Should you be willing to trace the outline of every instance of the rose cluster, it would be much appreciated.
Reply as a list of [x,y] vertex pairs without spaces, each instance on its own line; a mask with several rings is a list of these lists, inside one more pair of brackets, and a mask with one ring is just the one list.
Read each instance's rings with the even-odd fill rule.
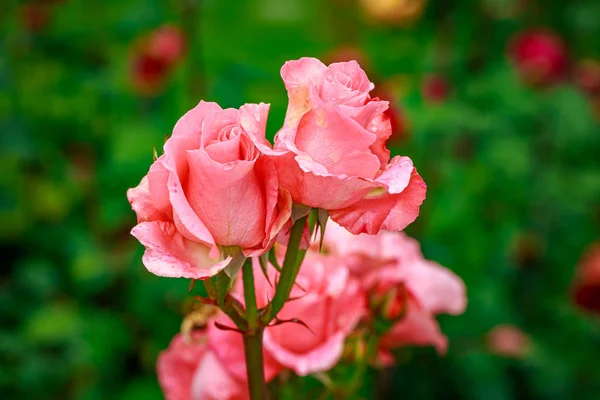
[[[394,361],[391,351],[402,346],[434,346],[441,354],[447,350],[447,339],[439,328],[435,315],[440,313],[461,314],[466,306],[465,288],[463,282],[449,270],[423,257],[418,242],[402,233],[384,232],[374,236],[349,234],[345,229],[330,221],[327,226],[324,242],[324,251],[320,252],[318,243],[312,243],[293,290],[292,300],[286,303],[279,315],[282,321],[300,320],[304,326],[290,322],[268,327],[264,334],[264,364],[267,382],[271,380],[287,369],[301,376],[327,371],[340,362],[354,362],[365,355],[362,345],[370,336],[379,335],[381,339],[370,362],[378,366],[388,365]],[[167,399],[248,399],[242,337],[238,333],[218,328],[234,325],[225,314],[219,313],[206,322],[205,329],[177,335],[159,357],[158,366],[159,381]],[[256,265],[255,272],[258,306],[267,304],[272,287],[270,283],[277,279],[278,272],[273,266],[269,266],[269,281]],[[243,289],[240,280],[234,286],[233,295],[243,302]]]
[[138,224],[131,232],[146,248],[142,261],[149,271],[160,276],[204,279],[215,275],[236,258],[260,256],[271,248],[279,233],[290,221],[293,203],[327,211],[330,218],[354,234],[364,233],[375,234],[382,230],[399,231],[415,220],[425,196],[426,186],[408,157],[391,157],[385,143],[392,133],[389,118],[384,114],[389,104],[369,95],[374,86],[355,61],[326,65],[315,59],[304,58],[284,64],[281,73],[290,99],[284,125],[276,136],[273,147],[264,137],[269,106],[264,104],[247,104],[237,109],[223,109],[216,104],[202,101],[178,121],[164,147],[164,152],[155,162],[137,187],[128,191],[128,198],[138,218]]
[[371,95],[374,86],[356,61],[325,64],[311,57],[285,63],[281,71],[289,102],[284,122],[272,145],[265,136],[269,106],[265,104],[246,104],[237,109],[222,109],[218,104],[202,101],[181,118],[140,184],[127,192],[138,221],[131,233],[146,247],[142,262],[154,275],[202,280],[208,296],[201,301],[218,311],[199,333],[186,325],[185,335],[176,337],[158,361],[159,380],[169,399],[267,399],[266,383],[286,369],[300,376],[328,371],[343,359],[381,366],[394,362],[390,350],[403,345],[433,345],[442,353],[448,345],[434,318],[437,313],[459,314],[465,309],[465,290],[461,280],[445,268],[424,259],[417,242],[398,232],[416,219],[427,188],[408,157],[391,157],[386,144],[392,133],[387,102]]

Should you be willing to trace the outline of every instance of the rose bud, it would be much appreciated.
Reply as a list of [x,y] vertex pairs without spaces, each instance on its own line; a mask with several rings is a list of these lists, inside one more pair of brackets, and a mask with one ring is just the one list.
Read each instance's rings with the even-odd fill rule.
[[146,248],[143,259],[144,264],[149,271],[160,276],[204,279],[214,275],[234,261],[249,257],[259,256],[269,249],[291,214],[291,201],[287,192],[279,188],[277,172],[271,160],[261,154],[256,146],[265,146],[265,127],[269,106],[264,104],[247,104],[238,109],[222,109],[216,103],[201,102],[177,121],[171,137],[164,144],[164,153],[155,162],[137,187],[128,191],[128,198],[138,218],[138,224],[131,232]]
[[600,313],[600,243],[595,243],[587,250],[579,264],[574,281],[572,291],[573,300],[578,306],[585,310],[595,313]]
[[522,32],[515,36],[511,41],[508,52],[510,58],[515,65],[519,73],[525,81],[531,84],[535,84],[546,85],[555,83],[564,78],[567,72],[569,63],[566,46],[560,38],[550,31],[540,30]]
[[274,149],[271,153],[276,164],[282,186],[289,191],[294,202],[307,206],[327,210],[331,218],[355,234],[364,232],[374,234],[381,230],[401,230],[415,220],[425,196],[426,186],[408,157],[395,157],[390,160],[390,153],[386,146],[386,142],[392,133],[389,117],[385,115],[389,103],[368,95],[374,86],[360,67],[355,61],[325,65],[311,57],[285,63],[281,72],[288,94],[289,102],[284,126],[276,136]]
[[519,358],[529,351],[530,343],[529,337],[517,327],[512,325],[498,325],[489,332],[486,339],[488,347],[492,353],[506,357]]

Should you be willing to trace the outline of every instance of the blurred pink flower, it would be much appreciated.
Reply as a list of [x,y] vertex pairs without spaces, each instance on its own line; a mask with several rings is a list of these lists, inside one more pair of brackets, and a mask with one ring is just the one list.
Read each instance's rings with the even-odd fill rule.
[[507,325],[499,325],[493,328],[487,335],[487,344],[491,352],[500,356],[517,358],[522,356],[528,351],[530,342],[529,337],[519,328],[513,325],[505,324]]
[[374,234],[381,230],[400,230],[415,220],[425,196],[426,186],[408,157],[397,156],[390,160],[390,153],[385,144],[392,133],[390,120],[384,113],[388,107],[388,102],[373,98],[368,94],[374,87],[356,61],[325,65],[315,58],[304,58],[295,61],[289,61],[282,67],[281,74],[288,92],[289,102],[284,126],[276,136],[273,156],[279,173],[282,186],[290,192],[294,202],[328,210],[331,218],[353,233],[365,233]]
[[281,228],[290,217],[291,201],[287,192],[279,190],[277,173],[271,160],[261,155],[256,145],[263,145],[268,106],[264,104],[246,104],[239,109],[222,109],[216,103],[202,102],[183,116],[175,125],[172,136],[164,145],[165,153],[158,158],[137,187],[128,191],[128,198],[138,218],[138,224],[131,233],[147,248],[142,261],[149,271],[160,276],[204,279],[217,273],[229,263],[231,257],[222,250],[224,246],[236,248],[246,256],[258,256],[273,244]]
[[532,84],[537,84],[546,85],[555,83],[565,77],[568,71],[569,63],[567,49],[563,41],[551,31],[543,30],[531,30],[519,33],[511,40],[508,51],[509,56],[515,65],[524,80]]
[[586,251],[579,264],[574,280],[572,288],[573,301],[580,307],[588,311],[596,313],[600,313],[600,243],[595,243]]
[[461,314],[466,309],[466,290],[463,281],[451,271],[432,261],[426,260],[421,253],[418,242],[403,233],[383,232],[375,236],[371,236],[363,234],[354,236],[335,223],[329,222],[326,229],[324,243],[326,251],[340,258],[348,265],[351,272],[361,283],[363,289],[371,295],[380,296],[384,290],[407,290],[406,304],[392,304],[393,309],[398,310],[403,306],[407,312],[382,339],[382,348],[392,348],[404,345],[433,345],[441,352],[446,352],[447,340],[439,328],[434,315],[441,313],[456,315]]
[[192,336],[193,343],[187,345],[180,334],[175,336],[167,350],[160,353],[157,363],[158,379],[166,400],[244,400],[249,399],[247,385],[244,380],[237,379],[230,374],[225,366],[207,346],[205,333],[195,332]]
[[147,51],[148,55],[160,60],[166,65],[171,66],[181,59],[185,53],[186,43],[186,39],[182,32],[178,27],[169,25],[164,25],[152,32],[147,43]]

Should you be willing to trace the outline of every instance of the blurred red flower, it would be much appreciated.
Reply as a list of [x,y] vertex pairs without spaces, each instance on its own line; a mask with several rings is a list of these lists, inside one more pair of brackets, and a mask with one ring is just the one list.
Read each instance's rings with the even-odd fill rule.
[[568,54],[566,46],[562,40],[552,32],[543,30],[532,30],[517,34],[510,42],[508,52],[509,57],[515,65],[519,73],[526,82],[536,85],[547,85],[555,83],[564,78],[568,70],[569,64]]
[[582,309],[596,313],[600,313],[600,242],[594,244],[586,251],[579,264],[574,281],[572,291],[573,301]]
[[425,77],[422,83],[421,89],[424,99],[430,102],[435,103],[442,103],[447,99],[449,90],[449,85],[447,81],[443,76],[435,74],[430,74]]
[[176,64],[180,61],[185,52],[186,43],[184,35],[179,28],[169,25],[164,25],[151,32],[150,35],[144,38],[134,46],[131,69],[132,78],[131,81],[134,88],[140,93],[146,95],[152,95],[157,93],[163,85],[168,75]]

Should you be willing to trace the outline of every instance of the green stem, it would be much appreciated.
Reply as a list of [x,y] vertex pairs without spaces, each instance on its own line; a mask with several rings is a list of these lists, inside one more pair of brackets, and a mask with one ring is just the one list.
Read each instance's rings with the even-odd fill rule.
[[262,322],[266,325],[274,318],[284,305],[288,298],[295,281],[306,252],[305,250],[299,250],[299,247],[307,218],[306,216],[297,220],[293,225],[291,230],[286,252],[281,272],[274,296],[271,302],[270,310],[263,318]]
[[250,396],[251,400],[268,400],[268,393],[264,373],[263,350],[263,328],[259,328],[253,333],[244,334],[243,337],[247,374]]
[[246,320],[248,325],[249,333],[252,333],[258,326],[258,312],[255,292],[255,288],[253,270],[252,259],[247,259],[244,263],[242,268],[243,274],[243,281],[245,304],[245,312]]

